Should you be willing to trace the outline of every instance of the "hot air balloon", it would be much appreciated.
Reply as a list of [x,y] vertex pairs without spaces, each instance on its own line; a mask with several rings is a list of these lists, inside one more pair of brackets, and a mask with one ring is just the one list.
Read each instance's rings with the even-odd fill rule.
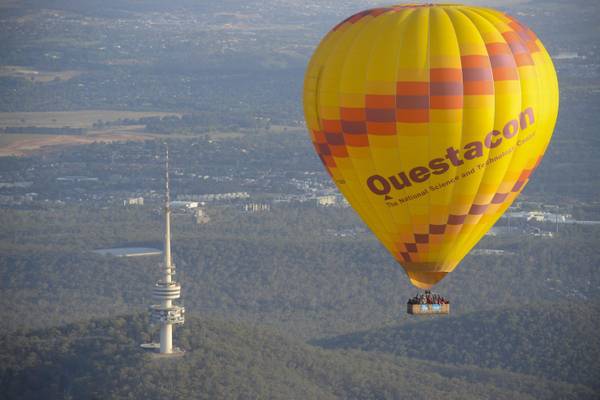
[[445,277],[496,222],[524,188],[548,146],[558,113],[558,82],[550,56],[534,33],[514,18],[493,9],[459,5],[401,5],[365,10],[339,23],[322,39],[307,68],[304,86],[304,107],[307,126],[316,151],[337,187],[371,230],[404,269],[413,285],[427,290]]

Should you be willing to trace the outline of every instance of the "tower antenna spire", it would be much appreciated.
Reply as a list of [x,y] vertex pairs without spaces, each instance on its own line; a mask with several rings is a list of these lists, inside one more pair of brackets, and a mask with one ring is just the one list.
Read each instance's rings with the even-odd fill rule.
[[171,280],[171,274],[169,273],[172,269],[174,274],[174,267],[172,266],[171,249],[170,220],[171,211],[170,208],[170,199],[169,176],[169,153],[168,144],[165,142],[165,203],[164,207],[165,215],[165,221],[164,225],[165,229],[164,236],[164,253],[165,277],[165,281],[170,282]]

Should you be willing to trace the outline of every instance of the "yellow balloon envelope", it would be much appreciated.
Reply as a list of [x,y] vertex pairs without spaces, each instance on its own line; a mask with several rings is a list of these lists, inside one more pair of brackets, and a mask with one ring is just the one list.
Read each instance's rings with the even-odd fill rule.
[[451,271],[500,217],[524,188],[533,170],[537,167],[550,140],[558,112],[558,83],[551,59],[536,35],[512,17],[492,9],[458,5],[400,5],[363,11],[343,21],[325,36],[312,57],[305,76],[304,97],[305,117],[315,149],[338,188],[378,238],[404,268],[415,287],[429,288]]

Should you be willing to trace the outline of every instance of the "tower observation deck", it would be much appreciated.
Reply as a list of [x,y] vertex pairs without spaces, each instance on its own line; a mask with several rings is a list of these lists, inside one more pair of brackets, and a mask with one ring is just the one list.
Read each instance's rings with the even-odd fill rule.
[[154,304],[150,306],[150,314],[152,323],[160,324],[160,343],[155,343],[143,344],[142,347],[147,349],[158,350],[158,353],[163,356],[174,355],[183,355],[183,350],[173,346],[172,335],[173,337],[173,325],[183,324],[185,320],[185,311],[184,307],[172,303],[181,297],[181,285],[174,280],[175,270],[171,255],[170,211],[168,148],[167,146],[165,164],[166,168],[165,187],[166,189],[164,211],[165,218],[164,247],[164,260],[161,264],[162,270],[162,277],[155,285],[153,289],[153,299],[159,304]]

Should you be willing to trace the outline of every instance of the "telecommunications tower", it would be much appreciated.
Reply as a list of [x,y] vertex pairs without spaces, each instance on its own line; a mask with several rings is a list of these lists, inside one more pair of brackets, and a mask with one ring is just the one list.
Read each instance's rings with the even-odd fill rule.
[[170,220],[171,210],[170,211],[169,177],[168,148],[167,146],[166,151],[165,203],[164,208],[165,221],[164,244],[164,262],[162,265],[162,278],[155,285],[153,291],[153,299],[160,303],[150,306],[151,321],[160,325],[160,343],[155,343],[143,344],[142,347],[148,349],[155,350],[161,355],[167,356],[172,355],[182,355],[183,351],[177,347],[173,347],[172,337],[173,333],[173,325],[183,324],[185,311],[184,307],[173,304],[173,301],[179,299],[181,295],[181,286],[173,278],[175,274],[175,266],[172,262],[171,253]]

